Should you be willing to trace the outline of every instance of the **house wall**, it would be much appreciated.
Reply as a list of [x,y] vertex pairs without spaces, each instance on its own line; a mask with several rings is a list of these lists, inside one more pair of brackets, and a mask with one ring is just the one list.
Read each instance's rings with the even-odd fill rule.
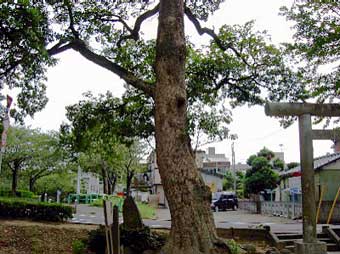
[[[320,186],[325,186],[325,191],[323,199],[325,201],[333,201],[340,186],[340,161],[333,163],[326,166],[319,173],[320,176],[319,183]],[[322,187],[318,187],[319,190]]]

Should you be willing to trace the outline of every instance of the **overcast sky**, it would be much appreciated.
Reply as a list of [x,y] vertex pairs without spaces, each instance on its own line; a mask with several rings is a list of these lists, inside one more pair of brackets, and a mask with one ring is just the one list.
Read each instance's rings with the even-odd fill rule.
[[[119,96],[124,92],[122,80],[113,74],[84,59],[72,50],[59,55],[60,60],[58,65],[48,70],[47,94],[49,101],[45,109],[41,112],[36,114],[33,120],[27,119],[26,123],[33,127],[38,127],[45,130],[58,129],[60,125],[65,119],[65,106],[76,103],[81,99],[84,92],[91,91],[95,94],[104,93],[109,89],[114,95]],[[263,107],[256,107],[240,107],[233,111],[233,122],[230,127],[231,131],[238,134],[238,138],[235,142],[236,162],[244,162],[250,155],[255,153],[265,146],[274,151],[284,151],[286,162],[299,161],[299,150],[298,129],[296,123],[286,130],[280,127],[277,119],[270,118],[265,116]],[[288,42],[291,38],[292,32],[289,24],[284,17],[278,15],[280,5],[290,5],[292,0],[226,0],[221,9],[217,11],[207,24],[207,26],[218,28],[223,24],[242,24],[253,19],[258,30],[267,30],[272,37],[273,43]],[[316,141],[314,145],[314,155],[319,156],[331,151],[332,141]],[[216,146],[216,152],[226,154],[230,159],[231,153],[231,140],[226,140],[209,146]],[[145,33],[151,37],[157,33],[154,25],[158,19],[154,18],[144,29]],[[191,24],[186,24],[187,34],[191,35],[194,41],[204,41],[209,38],[200,38],[193,30]]]

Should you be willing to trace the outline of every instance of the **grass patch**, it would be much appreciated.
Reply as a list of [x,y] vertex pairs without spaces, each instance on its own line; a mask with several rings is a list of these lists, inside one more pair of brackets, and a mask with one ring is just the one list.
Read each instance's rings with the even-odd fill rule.
[[141,214],[141,217],[144,219],[154,219],[156,217],[156,213],[154,208],[147,204],[142,203],[138,202],[137,201],[137,206]]
[[[141,217],[144,219],[153,219],[156,217],[156,213],[155,208],[154,208],[147,204],[139,202],[137,202],[137,206],[141,214]],[[110,200],[111,201],[113,205],[118,205],[119,209],[120,207],[120,212],[122,211],[123,199],[115,196],[108,196],[108,200]],[[101,199],[97,199],[90,205],[92,206],[99,207],[103,207],[103,200]]]

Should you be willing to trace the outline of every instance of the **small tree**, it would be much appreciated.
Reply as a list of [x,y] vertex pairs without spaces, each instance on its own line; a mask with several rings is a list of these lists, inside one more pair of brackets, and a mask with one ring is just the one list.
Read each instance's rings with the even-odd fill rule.
[[[245,192],[248,194],[258,194],[266,189],[272,189],[276,187],[278,179],[278,174],[273,171],[273,167],[268,158],[271,158],[267,155],[273,153],[265,152],[264,154],[263,149],[258,153],[258,156],[253,156],[249,157],[248,162],[251,162],[251,169],[247,171],[245,178]],[[266,155],[266,157],[260,156],[261,155]]]
[[227,171],[223,179],[223,190],[231,190],[233,189],[235,177],[234,176],[230,171]]

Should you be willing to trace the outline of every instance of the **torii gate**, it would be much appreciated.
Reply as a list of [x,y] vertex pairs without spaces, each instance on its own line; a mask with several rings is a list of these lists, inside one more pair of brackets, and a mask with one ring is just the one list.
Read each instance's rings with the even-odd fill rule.
[[302,174],[301,180],[302,190],[302,201],[303,223],[303,242],[295,242],[295,254],[326,254],[327,252],[325,243],[317,241],[316,222],[316,208],[315,189],[313,147],[313,139],[339,139],[340,135],[330,130],[313,130],[312,127],[311,116],[332,117],[340,117],[340,104],[322,104],[300,103],[266,103],[265,108],[266,115],[271,116],[298,116],[299,122],[300,155],[301,170]]

